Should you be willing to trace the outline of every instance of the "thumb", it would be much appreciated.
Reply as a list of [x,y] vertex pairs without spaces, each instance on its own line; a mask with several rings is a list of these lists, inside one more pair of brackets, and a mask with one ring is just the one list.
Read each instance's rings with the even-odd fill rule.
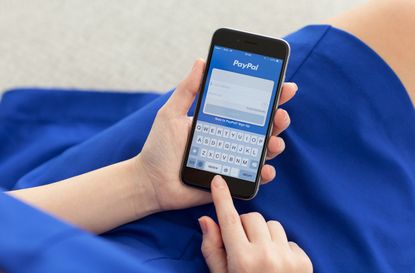
[[199,88],[200,88],[201,83],[205,66],[205,61],[201,59],[195,60],[195,62],[190,72],[184,80],[180,82],[176,89],[166,103],[166,107],[169,111],[169,113],[177,115],[186,115],[194,100]]
[[211,273],[227,273],[227,263],[226,254],[223,243],[219,227],[214,221],[213,219],[207,216],[202,216],[204,217],[199,218],[199,223],[201,227],[203,234],[203,240],[201,248],[203,255]]

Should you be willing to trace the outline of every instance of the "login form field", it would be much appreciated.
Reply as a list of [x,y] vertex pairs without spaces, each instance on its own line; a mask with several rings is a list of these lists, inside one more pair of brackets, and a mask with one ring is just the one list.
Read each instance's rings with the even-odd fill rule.
[[211,74],[210,80],[208,84],[208,90],[204,107],[203,112],[211,115],[235,120],[259,126],[264,126],[269,105],[274,85],[274,81],[214,68]]

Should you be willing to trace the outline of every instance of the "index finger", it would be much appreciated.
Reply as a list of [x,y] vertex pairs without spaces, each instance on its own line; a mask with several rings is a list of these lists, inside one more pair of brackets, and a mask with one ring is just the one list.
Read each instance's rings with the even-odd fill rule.
[[228,250],[233,247],[240,247],[241,244],[249,242],[241,222],[239,215],[234,206],[232,198],[228,187],[224,179],[220,176],[216,175],[212,181],[211,185],[212,197],[215,207],[222,236],[223,241],[225,246]]

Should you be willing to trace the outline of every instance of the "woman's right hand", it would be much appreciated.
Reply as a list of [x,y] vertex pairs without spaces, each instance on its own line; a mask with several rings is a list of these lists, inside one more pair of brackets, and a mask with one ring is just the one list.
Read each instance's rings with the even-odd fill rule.
[[304,273],[313,272],[312,264],[310,260],[303,250],[297,244],[288,241],[284,230],[280,223],[276,221],[270,221],[266,222],[262,215],[258,213],[250,213],[239,216],[235,208],[227,185],[221,176],[215,176],[212,182],[211,187],[213,201],[216,209],[219,225],[216,224],[210,217],[206,216],[201,217],[199,221],[203,234],[202,252],[211,273],[254,272],[259,272],[263,273],[272,272],[284,273],[289,272],[299,272]]

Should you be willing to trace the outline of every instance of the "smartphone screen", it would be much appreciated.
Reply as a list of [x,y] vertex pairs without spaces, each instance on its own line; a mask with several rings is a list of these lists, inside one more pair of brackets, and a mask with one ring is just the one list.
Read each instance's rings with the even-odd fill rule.
[[215,45],[213,49],[210,65],[207,72],[207,78],[198,114],[189,154],[186,164],[187,167],[203,170],[214,173],[241,179],[250,182],[255,182],[259,170],[262,152],[264,147],[267,131],[271,116],[273,103],[277,94],[277,86],[282,67],[283,60],[267,56]]

